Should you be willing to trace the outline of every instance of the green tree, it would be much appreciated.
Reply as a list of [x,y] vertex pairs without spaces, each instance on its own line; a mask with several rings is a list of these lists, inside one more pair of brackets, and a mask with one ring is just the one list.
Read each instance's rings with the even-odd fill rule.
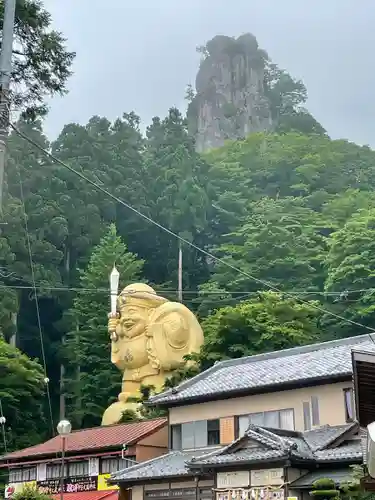
[[[44,114],[47,110],[44,100],[47,96],[66,93],[66,81],[71,74],[70,68],[75,54],[66,50],[64,35],[51,28],[51,15],[44,9],[41,0],[24,0],[16,2],[15,40],[13,54],[13,68],[12,75],[13,103],[17,109],[21,109],[27,116],[33,117],[37,114]],[[0,19],[2,27],[4,12],[4,2],[0,2]]]
[[[113,194],[139,208],[144,199],[142,179],[142,157],[143,142],[139,129],[139,118],[133,113],[129,113],[111,123],[107,119],[93,116],[85,126],[74,124],[65,126],[59,137],[52,145],[52,149],[58,158],[80,171],[93,181],[109,190]],[[98,243],[108,223],[116,223],[119,233],[132,240],[129,236],[138,229],[133,214],[85,181],[66,169],[59,167],[54,171],[60,185],[56,184],[51,194],[57,202],[65,219],[66,233],[63,250],[64,252],[65,284],[75,285],[78,277],[76,270],[86,266],[92,247]]]
[[67,336],[64,350],[67,363],[67,400],[68,404],[67,413],[75,427],[85,427],[98,425],[106,407],[116,399],[121,382],[121,375],[110,361],[110,344],[107,328],[107,321],[109,298],[108,293],[108,278],[115,262],[120,274],[120,281],[122,286],[138,279],[143,266],[143,261],[139,260],[135,255],[127,251],[127,247],[116,233],[115,225],[111,225],[107,233],[93,250],[87,269],[81,273],[80,287],[69,315],[72,327]]
[[[0,386],[0,396],[3,413],[6,419],[5,425],[8,451],[25,447],[34,444],[44,437],[48,436],[51,432],[49,418],[45,418],[43,407],[45,400],[45,388],[43,371],[40,365],[23,354],[17,349],[8,344],[4,339],[0,337],[0,365],[1,369]],[[4,448],[1,453],[4,454]]]
[[233,141],[218,150],[214,150],[204,156],[210,164],[210,181],[211,189],[223,193],[224,189],[236,193],[239,198],[245,197],[250,201],[264,197],[279,198],[293,196],[304,198],[306,205],[319,212],[323,205],[336,195],[350,189],[371,192],[371,188],[375,183],[374,152],[367,147],[362,147],[343,141],[332,141],[327,136],[311,135],[291,132],[286,134],[253,134],[243,141]]
[[[324,273],[322,262],[326,252],[325,237],[321,234],[327,223],[315,212],[303,206],[303,201],[298,198],[286,198],[278,200],[264,198],[250,206],[250,214],[236,231],[225,236],[224,242],[215,250],[215,254],[221,258],[222,262],[217,263],[214,267],[210,283],[201,287],[201,295],[205,297],[206,302],[212,291],[212,286],[218,290],[226,290],[232,299],[239,295],[255,292],[262,289],[267,289],[267,284],[286,291],[300,290],[304,293],[323,289]],[[228,266],[233,266],[244,273],[236,271]],[[213,304],[216,299],[215,294],[212,298]]]
[[49,495],[39,492],[37,488],[35,487],[26,485],[22,490],[22,491],[17,493],[12,497],[16,500],[52,500],[53,497]]
[[[143,211],[154,220],[198,246],[206,247],[206,230],[212,209],[208,192],[208,166],[195,151],[193,141],[187,131],[186,123],[178,109],[172,108],[165,119],[154,118],[152,125],[147,130],[147,137],[145,153],[144,180],[143,184],[148,186]],[[174,237],[155,227],[140,221],[139,226],[143,229],[138,234],[137,253],[146,260],[145,271],[151,282],[160,283],[171,282],[173,288],[177,289],[178,242]],[[206,261],[202,254],[184,245],[184,289],[193,289],[208,276]]]
[[342,228],[348,220],[352,217],[354,213],[360,210],[367,210],[375,208],[375,195],[371,192],[364,191],[359,189],[349,189],[339,193],[333,197],[326,203],[322,206],[322,212],[324,217],[332,220],[333,226],[336,230]]
[[264,82],[266,95],[270,103],[272,117],[275,124],[275,130],[282,133],[293,131],[301,132],[305,134],[310,134],[312,133],[324,135],[326,132],[320,123],[305,109],[301,106],[307,101],[307,90],[302,81],[292,78],[290,74],[285,71],[280,69],[277,65],[266,59]]
[[340,485],[340,498],[343,500],[373,500],[375,496],[373,492],[366,491],[363,485],[362,480],[366,477],[365,470],[365,466],[357,464],[351,466],[352,472],[350,478]]
[[317,480],[313,484],[313,490],[309,493],[314,499],[325,500],[336,499],[338,500],[340,497],[340,491],[336,488],[335,481],[329,478],[322,478]]
[[316,302],[300,303],[296,300],[285,298],[281,295],[273,292],[258,293],[257,298],[245,301],[236,305],[220,308],[203,320],[202,325],[205,336],[204,344],[199,357],[202,370],[222,359],[235,358],[312,343],[318,339],[319,332],[318,325],[319,313],[315,307]]
[[[326,259],[327,273],[325,288],[326,294],[335,294],[336,306],[343,316],[372,328],[375,328],[375,280],[374,269],[375,263],[374,259],[375,245],[375,209],[357,211],[347,222],[343,228],[333,233],[329,241],[329,252]],[[343,331],[342,335],[350,334],[351,328],[344,322],[338,322]]]
[[[17,329],[17,346],[32,358],[36,357],[42,360],[42,347],[35,299],[33,274],[37,290],[42,334],[52,399],[58,401],[59,360],[57,348],[61,339],[54,327],[54,323],[61,314],[58,297],[51,292],[51,288],[61,287],[63,283],[64,257],[64,245],[67,229],[61,208],[57,202],[55,185],[60,185],[58,177],[54,176],[56,169],[45,155],[16,134],[12,134],[9,139],[10,156],[6,173],[6,191],[4,211],[4,219],[8,223],[1,228],[2,237],[7,244],[10,253],[0,256],[1,265],[4,270],[2,296],[2,307],[3,315],[8,317],[8,322],[4,323],[4,333],[7,339]],[[41,123],[37,121],[29,124],[21,120],[18,125],[20,129],[42,146],[48,148],[49,144],[42,130]],[[33,263],[33,273],[31,268],[30,255]]]

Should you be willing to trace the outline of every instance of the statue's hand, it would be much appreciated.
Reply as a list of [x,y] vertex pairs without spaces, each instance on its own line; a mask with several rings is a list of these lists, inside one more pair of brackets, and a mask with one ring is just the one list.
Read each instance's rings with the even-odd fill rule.
[[109,313],[108,316],[109,320],[108,321],[108,331],[110,335],[111,339],[111,340],[115,340],[113,337],[117,336],[116,331],[117,326],[119,321],[119,317],[118,313],[114,314],[113,313]]

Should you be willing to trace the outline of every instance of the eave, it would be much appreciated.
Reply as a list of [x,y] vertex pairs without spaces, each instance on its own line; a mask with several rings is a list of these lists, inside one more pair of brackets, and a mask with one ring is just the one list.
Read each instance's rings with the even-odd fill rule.
[[358,350],[353,350],[352,355],[353,371],[354,383],[355,405],[356,417],[361,427],[366,427],[371,423],[375,421],[375,353]]
[[[0,458],[0,468],[15,467],[26,465],[31,465],[41,463],[53,463],[61,461],[61,451],[44,454],[40,454],[22,457],[17,457],[8,459]],[[75,460],[96,457],[104,457],[124,454],[126,456],[134,456],[135,451],[133,447],[125,452],[118,446],[111,448],[100,448],[92,450],[70,451],[65,453],[65,460]]]
[[344,382],[351,380],[353,375],[351,371],[337,375],[331,376],[326,375],[297,381],[268,385],[263,385],[259,387],[217,392],[213,394],[205,394],[197,396],[186,397],[180,400],[174,400],[170,401],[166,400],[162,401],[157,400],[158,396],[146,403],[147,406],[154,406],[166,408],[170,408],[213,401],[224,400],[231,398],[243,397],[260,394],[279,392],[329,384]]
[[[191,473],[185,474],[167,476],[165,475],[154,476],[149,478],[145,477],[134,478],[127,480],[117,480],[109,478],[106,480],[108,484],[112,485],[116,485],[130,487],[134,485],[146,483],[148,484],[159,483],[162,481],[166,483],[173,481],[185,481],[197,477],[198,473],[191,471]],[[202,473],[203,476],[207,476],[207,473]]]

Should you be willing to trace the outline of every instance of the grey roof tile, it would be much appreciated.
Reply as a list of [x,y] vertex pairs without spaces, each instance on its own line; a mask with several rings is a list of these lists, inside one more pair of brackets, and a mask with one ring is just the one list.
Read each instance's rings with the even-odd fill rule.
[[342,468],[344,469],[330,470],[324,470],[320,469],[315,471],[310,472],[290,483],[290,489],[298,488],[307,488],[311,487],[314,482],[320,479],[325,478],[329,478],[335,481],[335,485],[340,485],[347,481],[351,479],[352,475],[352,470],[349,468]]
[[347,431],[352,428],[356,427],[356,423],[352,424],[347,424],[335,426],[331,426],[327,425],[310,431],[305,431],[303,435],[306,442],[310,448],[314,451],[325,448],[331,443],[337,439],[342,433]]
[[[221,466],[253,462],[266,462],[271,460],[288,458],[318,463],[361,461],[363,454],[363,436],[359,435],[352,439],[350,431],[354,425],[325,427],[307,432],[284,431],[275,429],[267,429],[253,425],[249,426],[245,436],[236,440],[228,446],[182,451],[175,451],[154,459],[141,463],[112,475],[111,482],[128,482],[128,483],[150,479],[184,476],[191,475],[194,468],[214,465]],[[346,436],[348,440],[340,445],[327,449],[339,436]],[[260,444],[254,446],[254,441]]]
[[111,481],[124,481],[139,480],[143,478],[148,479],[164,477],[176,477],[190,474],[186,464],[186,463],[198,455],[203,453],[203,449],[199,450],[174,451],[148,461],[140,463],[111,475]]
[[[299,460],[307,460],[316,462],[343,461],[361,459],[363,455],[362,446],[362,440],[359,436],[331,449],[325,448],[342,435],[344,435],[353,428],[358,428],[358,424],[351,424],[341,426],[325,427],[302,433],[290,431],[282,431],[275,429],[266,429],[255,426],[250,426],[244,437],[239,439],[227,447],[219,449],[208,456],[198,457],[190,461],[189,466],[194,467],[212,465],[218,465],[236,462],[264,461],[287,456]],[[246,447],[246,439],[256,440],[264,445],[257,447]],[[266,432],[267,441],[263,440]]]
[[202,457],[199,461],[193,461],[194,465],[198,464],[201,465],[208,465],[213,464],[217,465],[232,464],[238,464],[242,462],[251,462],[268,461],[273,459],[286,457],[287,455],[285,450],[269,449],[262,447],[241,450],[237,452],[217,455],[212,455],[206,458]]
[[316,451],[315,454],[316,457],[319,462],[330,461],[341,461],[361,459],[363,458],[362,446],[361,439],[356,439],[346,444],[344,444],[335,448]]
[[186,400],[202,399],[219,395],[224,396],[228,393],[236,391],[249,391],[269,386],[281,386],[292,383],[302,383],[310,379],[325,379],[341,376],[350,376],[352,372],[352,364],[351,353],[353,348],[360,345],[368,350],[375,351],[375,345],[368,334],[366,335],[284,350],[237,359],[220,362],[204,372],[189,380],[182,383],[176,388],[150,398],[150,402],[157,404],[167,404],[180,403]]

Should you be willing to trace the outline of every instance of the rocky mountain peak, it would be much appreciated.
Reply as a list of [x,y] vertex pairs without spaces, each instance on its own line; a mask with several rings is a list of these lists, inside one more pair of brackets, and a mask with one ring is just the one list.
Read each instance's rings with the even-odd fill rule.
[[188,110],[188,120],[190,133],[196,138],[196,149],[200,152],[222,146],[225,140],[242,138],[253,132],[268,130],[272,128],[272,119],[269,101],[265,96],[264,81],[264,74],[267,57],[266,52],[259,48],[255,35],[248,33],[236,38],[220,35],[214,37],[204,46],[196,49],[202,54],[202,58],[195,82],[195,91],[191,92]]

